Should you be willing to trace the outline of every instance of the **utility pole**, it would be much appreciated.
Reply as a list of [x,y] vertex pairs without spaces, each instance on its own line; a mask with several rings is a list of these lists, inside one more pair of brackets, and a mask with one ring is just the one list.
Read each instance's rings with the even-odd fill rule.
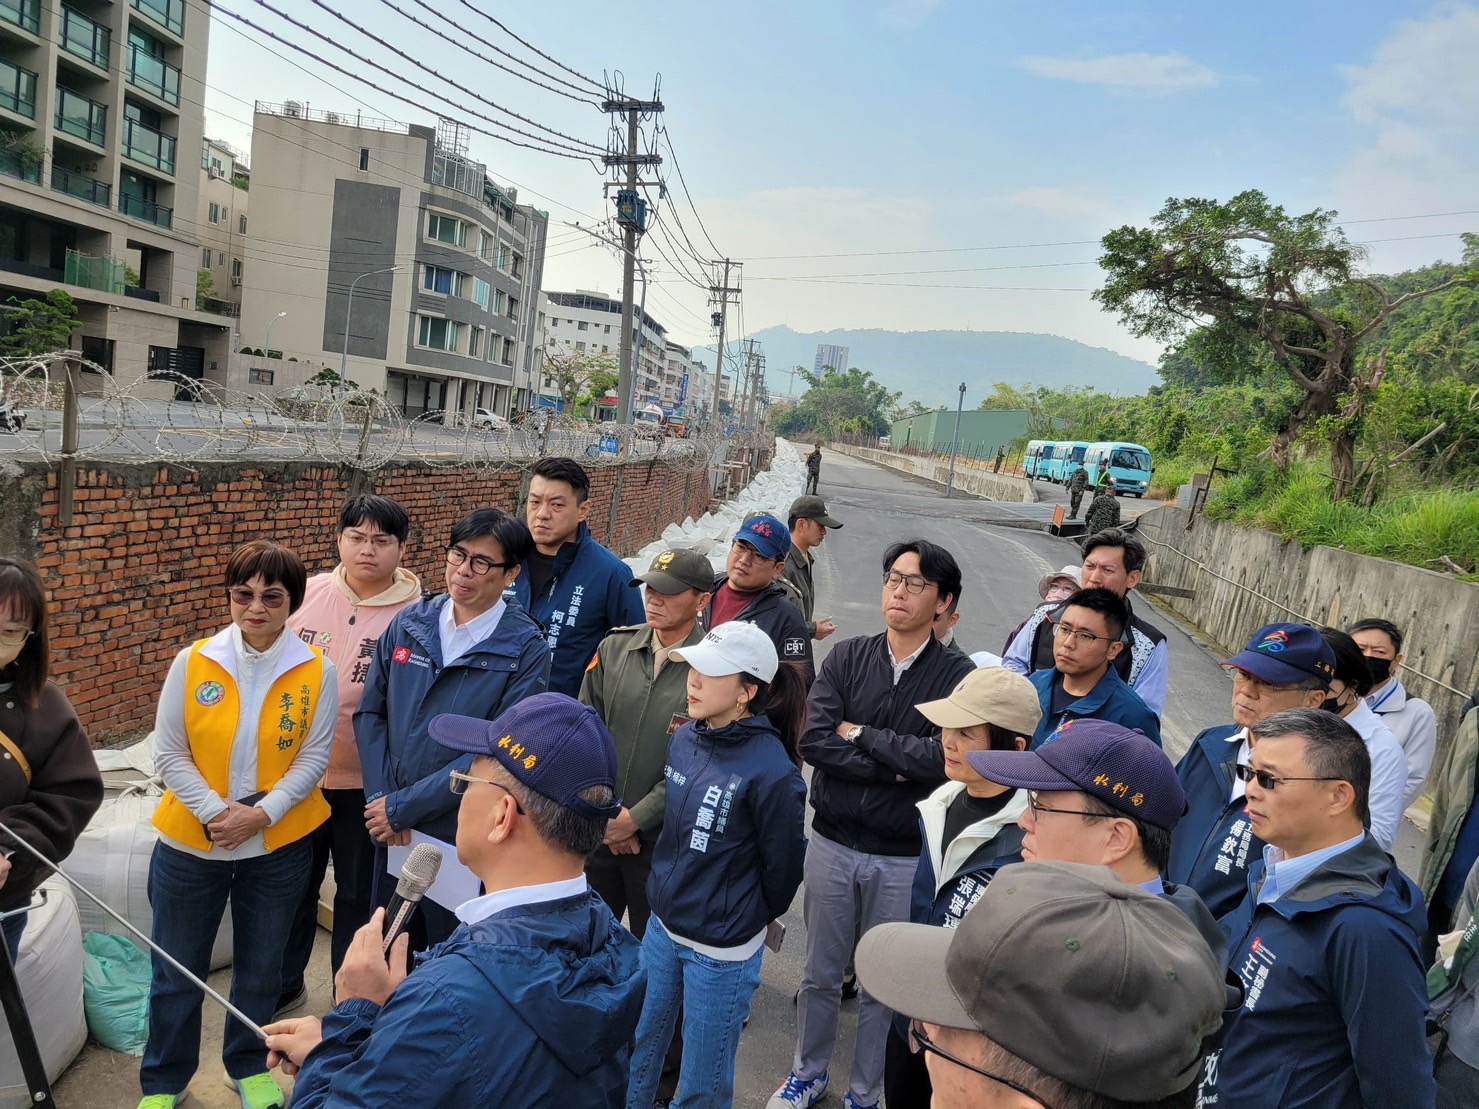
[[617,194],[617,221],[623,232],[623,305],[619,351],[618,405],[617,420],[623,424],[632,424],[635,368],[634,319],[635,266],[638,236],[645,230],[646,202],[638,193],[638,167],[660,165],[661,157],[656,154],[639,154],[639,124],[643,114],[662,112],[665,108],[660,100],[643,101],[624,97],[604,101],[601,109],[609,114],[623,114],[628,122],[625,152],[605,155],[603,161],[608,168],[625,167],[626,174]]
[[730,295],[738,296],[741,291],[739,287],[729,287],[729,281],[731,268],[739,268],[743,263],[732,263],[728,258],[713,262],[717,270],[718,265],[723,265],[724,276],[720,284],[710,286],[711,295],[718,298],[718,311],[711,314],[711,321],[718,331],[718,340],[716,348],[716,358],[714,396],[710,419],[719,419],[719,401],[721,393],[727,312]]
[[963,406],[963,401],[967,386],[963,381],[959,387],[959,395],[954,434],[952,444],[946,488],[944,495],[947,499],[952,496],[956,462],[959,444],[961,418]]
[[745,382],[741,397],[741,426],[754,430],[754,420],[758,412],[759,387],[762,379],[765,356],[757,351],[757,340],[748,337],[745,341]]

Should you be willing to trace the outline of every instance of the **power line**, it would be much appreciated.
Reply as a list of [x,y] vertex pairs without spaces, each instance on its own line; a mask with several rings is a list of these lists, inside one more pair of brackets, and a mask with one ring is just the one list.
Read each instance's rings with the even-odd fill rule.
[[693,202],[684,176],[673,146],[668,128],[664,125],[658,131],[659,136],[666,141],[668,152],[673,162],[674,167],[685,197],[701,231],[714,256],[722,256],[722,252],[717,248],[708,232],[696,207]]
[[[313,61],[395,100],[399,103],[425,109],[408,98],[394,93],[316,54],[311,50],[290,41],[217,3],[213,3],[211,10],[238,22],[309,58]],[[536,146],[468,124],[463,124],[470,130],[501,142],[572,160],[591,162],[590,156],[578,153],[569,153],[547,146]],[[525,134],[510,125],[494,122],[495,125],[520,134]],[[406,84],[416,87],[414,82],[397,77]],[[358,60],[366,61],[346,50]]]
[[[508,52],[467,28],[453,23],[457,30],[502,56],[564,87],[558,88],[544,83],[477,52],[455,37],[451,40],[453,45],[470,55],[527,82],[575,101],[599,107],[590,93],[553,74],[548,73]],[[379,0],[387,7],[434,34],[441,36],[441,32],[402,9],[391,0]],[[424,0],[412,0],[417,6],[439,18],[446,19],[443,15]]]
[[492,23],[512,39],[542,58],[569,74],[584,81],[598,91],[605,93],[608,87],[603,82],[598,82],[561,62],[533,45],[513,32],[505,25],[497,19],[465,0],[458,0],[464,7]]
[[[408,54],[331,8],[321,0],[310,0],[313,4],[378,45],[390,51],[419,69],[495,110],[548,133],[553,139],[534,134],[493,119],[485,114],[467,109],[468,113],[499,127],[552,146],[583,152],[581,148],[589,148],[591,154],[600,153],[602,148],[549,127],[502,106],[422,64]],[[428,91],[417,83],[379,63],[357,53],[325,33],[285,13],[266,0],[252,0],[260,7],[355,59],[421,92]],[[437,92],[437,98],[450,103],[451,99]]]

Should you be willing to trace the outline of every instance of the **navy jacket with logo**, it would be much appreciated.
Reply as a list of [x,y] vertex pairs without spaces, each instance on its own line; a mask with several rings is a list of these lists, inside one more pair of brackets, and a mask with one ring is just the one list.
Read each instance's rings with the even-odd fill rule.
[[1215,917],[1222,918],[1238,906],[1246,895],[1249,868],[1261,861],[1264,844],[1253,832],[1251,823],[1244,813],[1245,799],[1230,800],[1239,743],[1227,740],[1241,728],[1231,723],[1201,731],[1181,759],[1176,769],[1190,808],[1173,831],[1167,878],[1195,889]]
[[456,763],[469,766],[471,758],[448,749],[429,737],[426,730],[432,717],[445,712],[492,720],[526,697],[547,691],[550,653],[537,625],[524,610],[508,604],[494,632],[449,667],[442,664],[440,626],[441,608],[451,600],[444,594],[417,602],[397,614],[379,642],[353,724],[364,775],[366,801],[386,797],[386,813],[394,830],[416,829],[447,842],[455,840],[458,797],[450,792],[447,771]]
[[1241,1008],[1227,1018],[1221,1053],[1209,1061],[1203,1091],[1215,1084],[1217,1109],[1304,1109],[1357,1106],[1423,1109],[1434,1105],[1436,1092],[1425,1030],[1427,997],[1418,939],[1427,923],[1420,892],[1368,833],[1358,845],[1330,859],[1274,904],[1255,904],[1265,877],[1262,859],[1251,869],[1247,899],[1221,923],[1229,936],[1232,968],[1242,981],[1246,997]]
[[511,588],[512,597],[541,625],[552,653],[548,690],[577,698],[586,668],[600,643],[613,628],[645,623],[646,615],[639,589],[630,586],[633,576],[629,567],[618,557],[593,539],[585,522],[580,523],[574,540],[563,545],[555,558],[552,577],[538,598],[530,598],[531,584],[527,563]]
[[1061,713],[1052,713],[1053,690],[1060,675],[1055,668],[1033,672],[1027,677],[1037,689],[1042,710],[1042,717],[1030,747],[1035,749],[1050,741],[1051,735],[1066,722],[1080,718],[1103,720],[1141,731],[1157,744],[1161,744],[1159,719],[1134,690],[1111,665],[1089,694],[1075,700]]
[[[797,664],[801,668],[807,686],[813,680],[815,672],[809,625],[801,610],[790,600],[783,586],[773,583],[754,594],[752,598],[734,619],[755,624],[772,640],[780,661]],[[714,607],[711,603],[700,616],[705,632],[712,630]],[[720,574],[712,585],[715,592],[728,581],[728,574]]]
[[997,871],[1008,864],[1021,861],[1022,830],[1016,822],[1027,806],[1026,791],[1018,791],[995,816],[964,827],[942,854],[941,847],[946,813],[952,801],[966,788],[962,783],[948,782],[918,804],[923,845],[912,888],[910,922],[954,928],[979,898]]
[[323,1020],[323,1042],[312,1052],[297,1079],[292,1102],[295,1109],[400,1106],[472,1106],[494,1104],[529,1106],[620,1107],[625,1105],[630,1058],[646,985],[639,943],[613,916],[597,894],[586,894],[507,908],[473,924],[461,924],[448,940],[428,952],[382,1007],[362,998],[342,1002]]
[[697,720],[684,723],[669,741],[664,821],[654,852],[647,890],[652,912],[669,932],[712,947],[737,947],[747,943],[788,910],[801,882],[805,852],[805,784],[800,772],[787,753],[774,726],[761,714],[713,731]]

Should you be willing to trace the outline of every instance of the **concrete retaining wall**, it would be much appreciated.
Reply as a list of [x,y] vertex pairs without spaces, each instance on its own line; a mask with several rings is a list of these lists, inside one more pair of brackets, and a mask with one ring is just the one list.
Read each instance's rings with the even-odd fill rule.
[[1459,721],[1462,704],[1479,683],[1479,586],[1420,568],[1321,546],[1304,553],[1296,542],[1283,543],[1275,534],[1199,518],[1187,531],[1188,512],[1167,506],[1142,515],[1138,529],[1151,553],[1146,581],[1195,591],[1192,598],[1156,595],[1156,600],[1192,622],[1229,653],[1241,648],[1261,625],[1278,620],[1344,627],[1364,617],[1382,617],[1399,625],[1407,637],[1401,678],[1406,689],[1432,704],[1439,721],[1440,762]]
[[[1037,495],[1029,479],[1014,475],[998,474],[957,463],[955,478],[955,488],[997,501],[1021,503],[1036,503]],[[944,485],[948,479],[949,462],[871,448],[834,444],[828,448],[850,456],[870,461]]]

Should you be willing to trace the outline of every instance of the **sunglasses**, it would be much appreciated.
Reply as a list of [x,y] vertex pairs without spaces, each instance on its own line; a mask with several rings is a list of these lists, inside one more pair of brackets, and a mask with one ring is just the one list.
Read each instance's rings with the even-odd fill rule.
[[244,586],[227,587],[226,591],[231,603],[244,608],[249,607],[256,601],[260,601],[263,606],[271,611],[280,608],[289,600],[286,592],[278,590],[269,590],[259,594]]
[[1260,788],[1271,791],[1277,788],[1282,783],[1298,781],[1344,781],[1344,779],[1331,777],[1281,777],[1242,763],[1235,765],[1235,772],[1238,778],[1245,783],[1256,781]]

